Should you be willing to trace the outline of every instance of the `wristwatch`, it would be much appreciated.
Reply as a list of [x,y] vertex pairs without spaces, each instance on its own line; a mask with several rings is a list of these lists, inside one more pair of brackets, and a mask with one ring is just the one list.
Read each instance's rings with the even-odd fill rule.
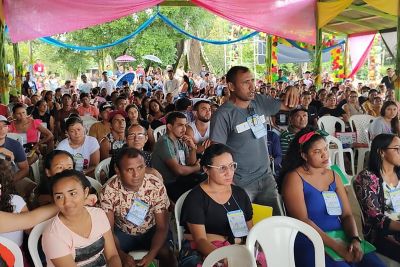
[[354,236],[350,239],[353,240],[351,241],[356,240],[360,243],[362,242],[361,238],[358,236]]

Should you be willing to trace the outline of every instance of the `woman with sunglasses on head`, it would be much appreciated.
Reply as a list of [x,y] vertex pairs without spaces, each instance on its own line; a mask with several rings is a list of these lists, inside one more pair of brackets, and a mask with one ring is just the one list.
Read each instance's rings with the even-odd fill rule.
[[[363,255],[361,243],[344,186],[339,176],[329,169],[329,160],[328,145],[324,137],[327,133],[306,128],[297,133],[289,148],[281,173],[281,190],[288,215],[312,226],[320,235],[325,246],[337,253],[344,260],[336,261],[326,254],[325,261],[327,267],[352,267],[384,266],[373,252]],[[298,234],[295,242],[294,251],[296,266],[304,266],[311,267],[315,266],[314,257],[314,248],[312,242],[302,234]],[[349,242],[347,245],[334,239],[327,234],[327,232],[343,230]]]
[[367,168],[360,173],[354,180],[354,189],[358,200],[360,204],[363,216],[363,231],[365,238],[375,246],[378,252],[400,263],[400,257],[399,253],[400,249],[400,198],[398,196],[400,192],[400,185],[399,181],[400,173],[400,138],[391,134],[379,134],[373,139]]
[[[209,178],[194,188],[193,188],[184,201],[181,214],[180,223],[185,229],[184,239],[182,243],[182,248],[179,255],[180,266],[184,267],[195,266],[202,263],[203,259],[213,251],[219,247],[226,246],[232,244],[243,244],[244,240],[253,224],[252,221],[253,213],[251,203],[249,198],[245,191],[241,188],[232,184],[234,172],[238,164],[233,161],[232,152],[228,147],[222,144],[214,144],[207,148],[204,153],[200,162],[201,166]],[[239,215],[240,220],[231,227],[229,221],[233,215]]]

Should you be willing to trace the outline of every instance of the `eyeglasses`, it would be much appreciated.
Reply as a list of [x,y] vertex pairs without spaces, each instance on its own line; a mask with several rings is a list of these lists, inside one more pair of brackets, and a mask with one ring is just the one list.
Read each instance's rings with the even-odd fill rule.
[[389,147],[385,149],[387,149],[396,150],[399,155],[400,153],[400,147],[390,147],[392,148]]
[[130,133],[132,134],[128,134],[127,138],[133,139],[136,138],[140,140],[140,139],[144,139],[146,135],[142,133],[134,134],[136,133]]
[[211,168],[215,168],[217,169],[219,173],[224,173],[228,171],[228,170],[235,171],[237,168],[237,162],[233,162],[227,165],[222,165],[218,166],[208,165],[207,166]]

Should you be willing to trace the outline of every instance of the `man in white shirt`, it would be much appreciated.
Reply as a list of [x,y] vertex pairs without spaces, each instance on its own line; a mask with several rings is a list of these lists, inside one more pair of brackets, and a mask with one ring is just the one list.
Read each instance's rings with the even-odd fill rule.
[[310,71],[306,71],[304,74],[304,78],[303,82],[306,86],[306,88],[308,88],[312,85],[313,85],[314,82],[313,81],[311,78],[311,73]]
[[111,95],[111,94],[116,88],[114,81],[108,78],[107,71],[105,71],[102,73],[103,79],[99,84],[99,87],[102,88],[106,88],[107,90],[107,95]]
[[174,78],[174,74],[173,67],[171,66],[167,66],[168,79],[164,81],[164,94],[166,95],[169,93],[173,93],[171,94],[175,97],[177,97],[179,93],[179,82],[178,80]]
[[79,84],[78,88],[80,93],[85,93],[90,94],[91,90],[93,87],[93,85],[87,81],[87,76],[84,74],[82,74],[81,77],[82,83]]

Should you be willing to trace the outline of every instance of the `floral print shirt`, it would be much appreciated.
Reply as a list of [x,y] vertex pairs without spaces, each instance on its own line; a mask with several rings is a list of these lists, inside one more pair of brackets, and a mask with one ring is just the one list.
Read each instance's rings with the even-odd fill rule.
[[[100,206],[106,213],[112,211],[114,215],[115,226],[122,230],[125,233],[133,235],[140,235],[145,233],[155,225],[155,214],[160,213],[167,210],[169,206],[169,201],[164,184],[159,178],[151,174],[145,174],[142,185],[137,192],[127,190],[123,185],[118,175],[117,175],[112,178],[104,185],[99,198],[100,200]],[[149,208],[142,224],[140,225],[136,225],[129,221],[126,217],[135,199],[138,199],[147,204]]]
[[390,208],[385,204],[385,200],[383,186],[383,179],[379,177],[375,174],[367,170],[363,170],[355,179],[353,183],[356,196],[360,204],[363,217],[363,232],[366,239],[373,243],[375,239],[378,235],[389,235],[389,226],[391,219],[385,214]]

